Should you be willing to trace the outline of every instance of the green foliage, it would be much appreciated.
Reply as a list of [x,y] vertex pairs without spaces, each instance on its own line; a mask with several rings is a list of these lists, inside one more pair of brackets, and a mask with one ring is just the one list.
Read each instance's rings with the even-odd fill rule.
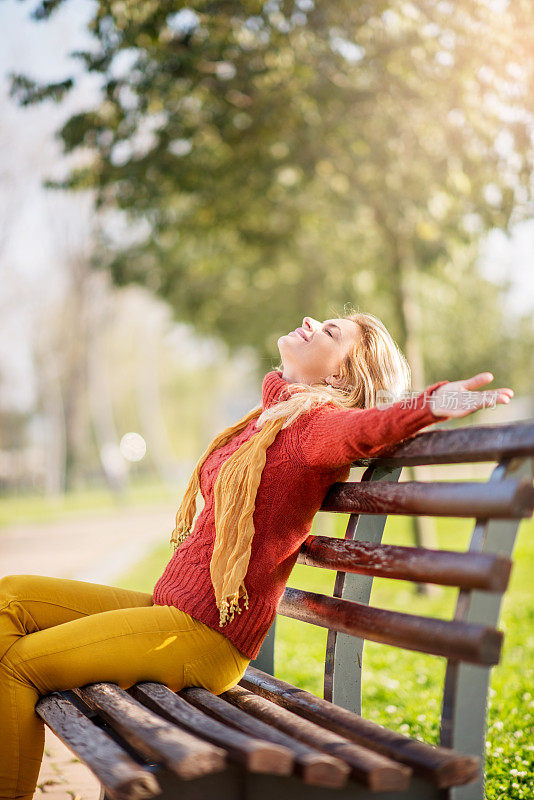
[[[102,78],[101,102],[96,108],[71,116],[60,132],[66,154],[86,147],[94,159],[53,186],[95,188],[98,206],[123,209],[137,229],[143,221],[148,234],[125,250],[106,240],[98,266],[110,269],[117,284],[144,283],[171,303],[177,318],[193,323],[199,332],[220,335],[232,350],[249,343],[264,360],[275,352],[276,338],[306,313],[320,318],[349,302],[385,317],[394,335],[404,347],[409,323],[403,310],[404,270],[411,265],[443,285],[444,304],[428,298],[425,306],[434,318],[464,315],[466,305],[452,291],[448,271],[467,247],[473,269],[473,243],[492,226],[505,228],[525,214],[532,194],[532,83],[531,36],[534,6],[518,0],[496,14],[488,0],[356,3],[352,1],[270,0],[195,2],[97,2],[89,27],[95,47],[72,55]],[[69,81],[41,88],[23,76],[14,76],[13,93],[23,104],[63,96]],[[502,313],[493,314],[496,303],[480,276],[470,282],[488,302],[491,335],[501,343]],[[34,15],[45,20],[60,3],[42,2]],[[492,352],[488,347],[477,362],[477,369],[487,369]],[[523,332],[533,342],[531,326]]]
[[11,94],[22,106],[27,106],[46,99],[51,99],[56,102],[60,101],[69,90],[73,87],[74,83],[70,78],[60,82],[42,86],[22,75],[16,75],[12,77]]

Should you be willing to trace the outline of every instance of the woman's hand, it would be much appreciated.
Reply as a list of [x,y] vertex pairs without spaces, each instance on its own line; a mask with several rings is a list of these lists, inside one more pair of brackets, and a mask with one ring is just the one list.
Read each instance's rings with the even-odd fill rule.
[[505,388],[483,391],[471,391],[492,381],[495,377],[489,372],[482,372],[468,379],[447,383],[432,392],[429,399],[429,406],[434,416],[439,417],[464,417],[484,407],[493,407],[498,403],[509,403],[514,394],[513,389]]

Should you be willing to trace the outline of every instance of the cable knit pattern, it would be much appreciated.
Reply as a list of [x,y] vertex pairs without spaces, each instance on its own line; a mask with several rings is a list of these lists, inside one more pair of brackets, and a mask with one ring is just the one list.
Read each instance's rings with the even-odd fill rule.
[[[153,603],[161,605],[173,605],[226,636],[247,658],[256,658],[272,623],[301,546],[309,534],[312,522],[331,484],[348,479],[351,461],[383,454],[424,427],[436,421],[427,401],[432,391],[449,381],[438,381],[405,404],[402,400],[384,409],[338,409],[329,404],[303,414],[289,427],[280,431],[266,452],[266,461],[257,493],[253,519],[255,532],[245,582],[249,599],[249,608],[236,615],[233,621],[219,628],[219,615],[210,575],[210,564],[215,538],[214,503],[213,487],[222,463],[257,431],[255,420],[224,446],[210,454],[201,468],[200,487],[205,503],[191,533],[171,557],[153,592]],[[290,395],[291,386],[277,370],[266,373],[262,385],[263,409]]]

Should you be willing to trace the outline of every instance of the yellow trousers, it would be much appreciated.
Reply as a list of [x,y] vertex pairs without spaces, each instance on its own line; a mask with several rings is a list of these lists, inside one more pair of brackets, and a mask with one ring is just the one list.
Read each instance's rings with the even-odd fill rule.
[[35,791],[44,748],[44,723],[34,710],[39,697],[55,690],[65,690],[97,682],[112,682],[125,689],[140,681],[159,681],[175,692],[186,686],[202,686],[217,695],[237,684],[250,661],[222,634],[174,607],[154,605],[151,594],[80,581],[29,575],[9,575],[0,580],[0,800],[31,800]]

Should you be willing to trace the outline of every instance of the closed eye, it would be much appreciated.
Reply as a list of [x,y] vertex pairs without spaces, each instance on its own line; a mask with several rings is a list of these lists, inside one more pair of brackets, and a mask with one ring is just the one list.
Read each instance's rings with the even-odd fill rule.
[[334,337],[332,331],[330,329],[326,329],[325,332],[331,336],[333,339]]

